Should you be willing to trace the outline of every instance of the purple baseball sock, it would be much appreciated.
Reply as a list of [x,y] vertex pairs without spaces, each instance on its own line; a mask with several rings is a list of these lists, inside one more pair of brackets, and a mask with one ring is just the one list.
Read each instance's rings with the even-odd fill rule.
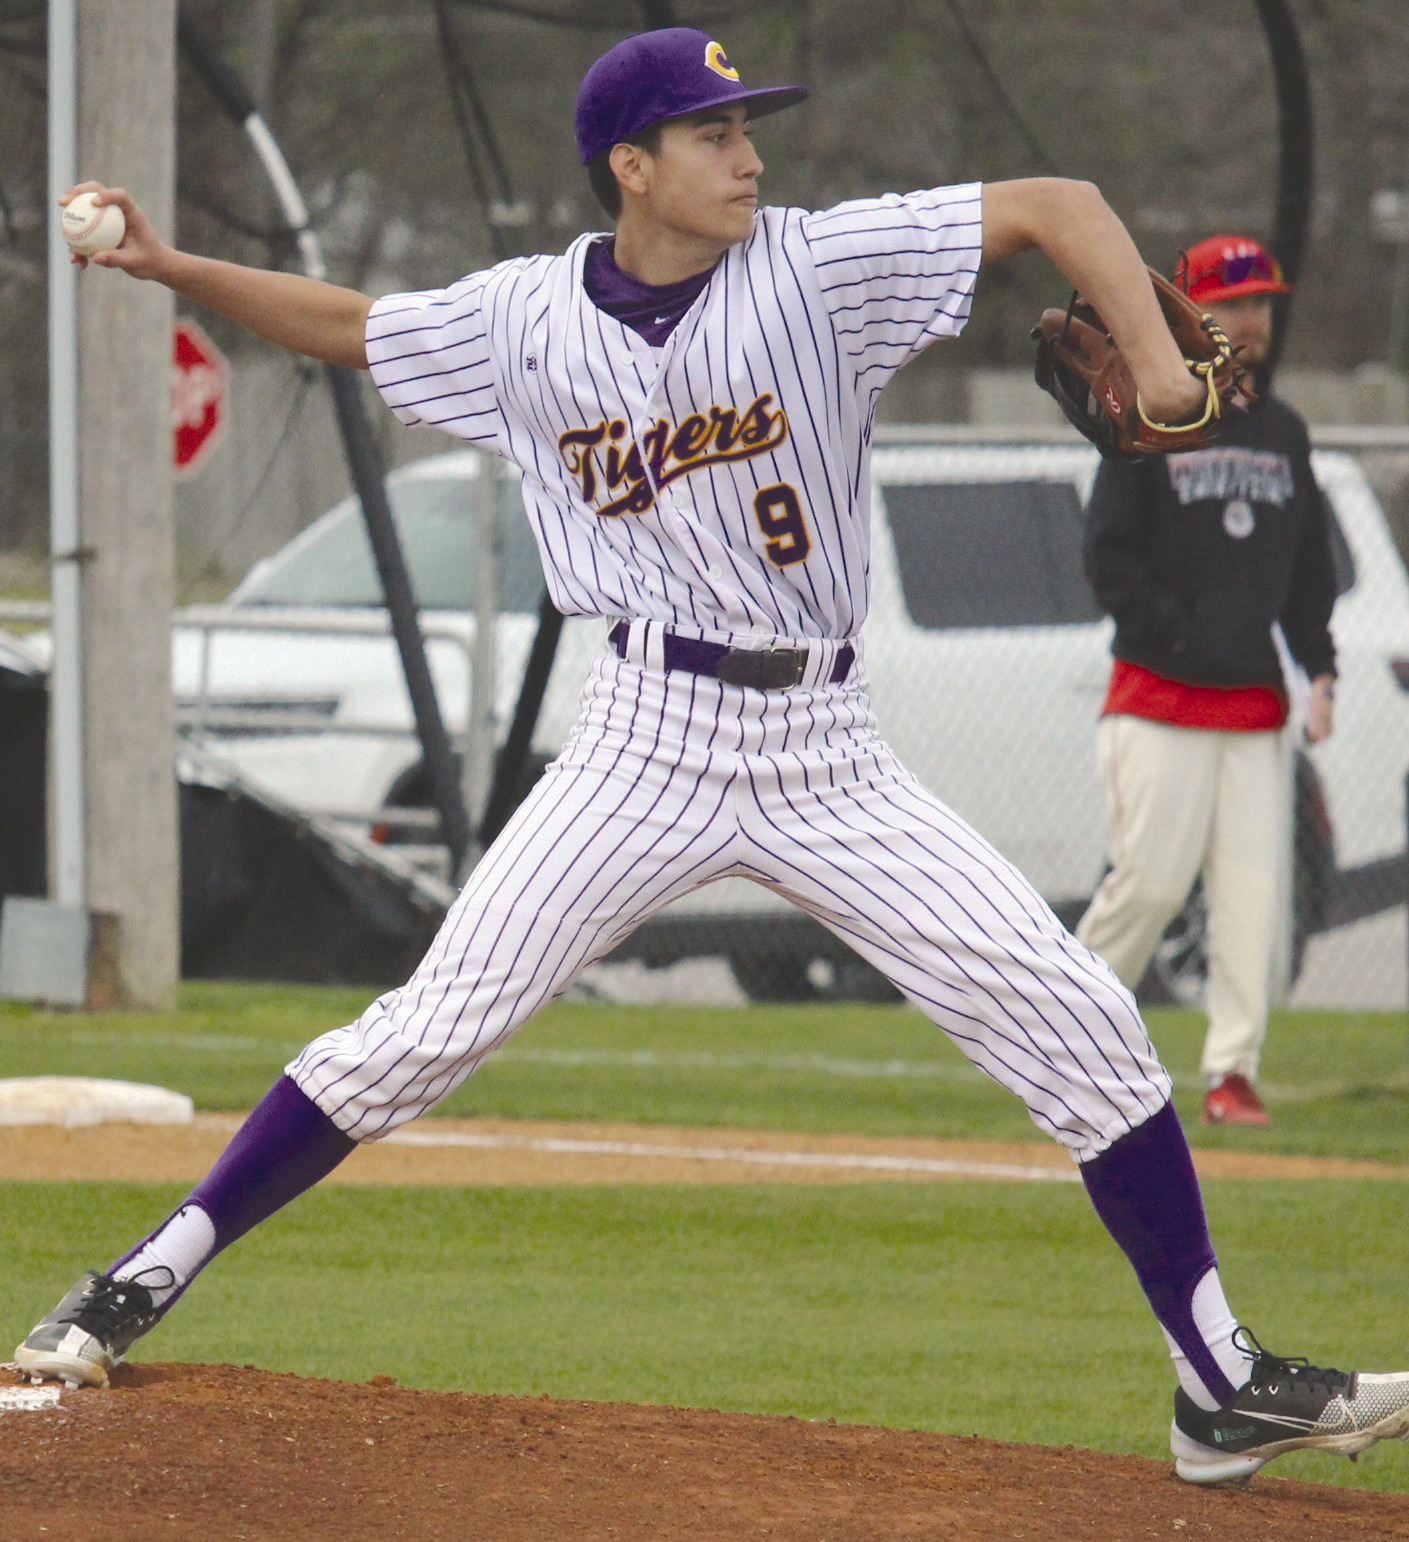
[[193,1208],[205,1213],[214,1232],[213,1244],[162,1307],[169,1307],[202,1266],[224,1248],[331,1172],[356,1146],[287,1076],[281,1076],[233,1137],[209,1173],[164,1223],[109,1268],[110,1275],[141,1253],[171,1223]]
[[1224,1405],[1235,1391],[1195,1324],[1193,1305],[1194,1288],[1217,1263],[1207,1228],[1201,1194],[1187,1142],[1172,1103],[1167,1103],[1157,1114],[1116,1141],[1097,1157],[1079,1167],[1096,1212],[1131,1263],[1159,1322],[1179,1347],[1211,1395]]

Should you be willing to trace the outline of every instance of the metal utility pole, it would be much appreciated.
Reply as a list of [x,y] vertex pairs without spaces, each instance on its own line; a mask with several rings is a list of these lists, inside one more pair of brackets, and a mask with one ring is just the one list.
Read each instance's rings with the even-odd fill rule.
[[[1402,192],[1388,192],[1392,211],[1379,235],[1396,243],[1398,248],[1391,281],[1389,318],[1385,349],[1385,361],[1391,369],[1402,370],[1409,366],[1409,153],[1407,153],[1401,180]],[[1409,88],[1400,93],[1400,122],[1409,121]]]
[[[57,221],[51,218],[58,199],[77,178],[77,0],[51,0],[48,18],[48,205],[51,215],[48,237],[49,469],[53,659],[50,676],[49,813],[49,890],[54,903],[71,911],[85,911],[87,894],[82,751],[81,624],[78,553],[79,546],[77,274]],[[86,932],[86,914],[82,918],[79,932]]]
[[[0,996],[66,1006],[83,1006],[88,1002],[93,929],[88,904],[87,808],[85,799],[80,490],[78,441],[79,413],[78,297],[75,271],[57,221],[51,217],[48,235],[49,482],[53,661],[49,673],[47,773],[47,900],[8,895],[0,915]],[[49,210],[78,177],[78,0],[49,0],[47,23],[47,198]]]

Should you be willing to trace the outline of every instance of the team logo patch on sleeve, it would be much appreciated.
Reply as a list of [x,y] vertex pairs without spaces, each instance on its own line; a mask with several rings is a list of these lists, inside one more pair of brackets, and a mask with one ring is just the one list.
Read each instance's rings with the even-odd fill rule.
[[707,44],[705,62],[707,67],[728,80],[736,82],[740,79],[738,72],[731,66],[721,45],[713,40]]

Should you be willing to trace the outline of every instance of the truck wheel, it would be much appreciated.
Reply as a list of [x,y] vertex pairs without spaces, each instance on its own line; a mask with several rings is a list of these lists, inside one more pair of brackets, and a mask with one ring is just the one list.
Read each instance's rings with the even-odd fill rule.
[[812,961],[796,954],[752,952],[732,952],[727,957],[734,979],[753,1002],[798,1002],[828,1000],[870,1003],[893,1003],[903,999],[902,993],[882,974],[859,956],[850,953],[846,958],[823,960],[819,974],[831,973],[830,982],[818,985],[810,970]]
[[[418,835],[414,827],[400,826],[395,822],[396,809],[430,810],[435,804],[429,775],[423,762],[419,762],[404,771],[386,795],[384,806],[389,812],[388,820],[374,828],[374,839],[389,845],[421,839],[439,839],[436,835]],[[514,807],[518,805],[537,782],[550,762],[550,756],[532,752],[528,757],[514,794]],[[461,758],[457,755],[454,761],[458,772]]]
[[737,983],[752,1002],[765,1003],[814,1001],[820,998],[820,992],[808,975],[807,960],[795,955],[773,953],[736,952],[728,954],[728,963]]

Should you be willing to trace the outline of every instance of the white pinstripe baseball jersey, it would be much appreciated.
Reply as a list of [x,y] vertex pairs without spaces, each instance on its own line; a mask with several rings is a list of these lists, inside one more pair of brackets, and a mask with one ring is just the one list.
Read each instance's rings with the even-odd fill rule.
[[757,214],[752,237],[726,253],[697,301],[660,349],[593,305],[580,278],[591,235],[578,238],[563,256],[515,259],[436,291],[388,296],[375,303],[368,325],[367,352],[376,384],[403,422],[429,424],[492,447],[524,468],[524,500],[536,533],[553,601],[564,614],[646,618],[699,637],[755,633],[796,640],[850,637],[865,621],[869,559],[869,432],[876,399],[890,375],[933,340],[959,333],[967,318],[982,245],[980,188],[968,185],[851,202],[820,213],[771,208]]
[[[716,878],[747,877],[791,899],[887,975],[985,1070],[1024,1099],[1035,1121],[1084,1159],[1163,1106],[1169,1087],[1131,999],[1104,965],[1069,936],[1028,883],[899,764],[878,733],[859,666],[835,670],[866,614],[869,518],[868,437],[875,401],[888,376],[930,341],[963,327],[981,252],[980,192],[973,186],[856,202],[816,215],[785,209],[756,215],[752,236],[723,257],[699,296],[659,350],[598,308],[583,289],[584,236],[562,257],[512,261],[441,291],[380,300],[369,318],[368,353],[378,385],[404,421],[432,423],[499,449],[525,468],[525,495],[556,604],[570,613],[629,618],[615,653],[594,663],[571,738],[474,871],[417,972],[348,1027],[309,1044],[288,1072],[345,1132],[370,1140],[439,1102],[542,1005],[662,905]],[[754,632],[805,645],[806,668],[789,688],[757,689],[668,662],[665,633],[712,640]]]

